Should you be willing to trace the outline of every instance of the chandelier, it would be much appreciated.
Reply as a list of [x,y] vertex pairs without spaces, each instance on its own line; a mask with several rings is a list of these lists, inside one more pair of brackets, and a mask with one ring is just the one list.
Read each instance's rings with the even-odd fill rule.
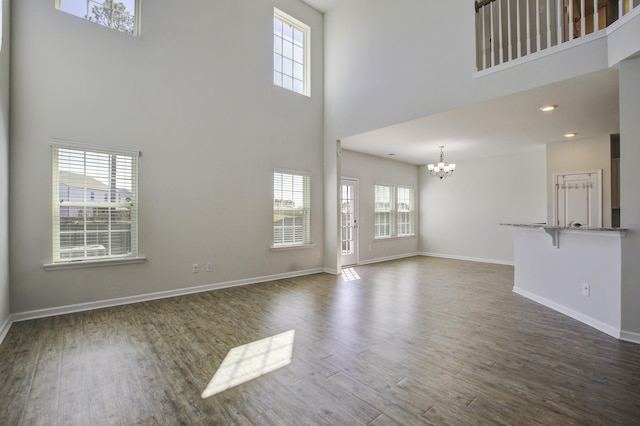
[[440,161],[436,164],[428,164],[427,168],[431,176],[442,178],[451,176],[456,168],[456,164],[444,164],[444,155],[443,150],[444,146],[439,146],[440,150]]

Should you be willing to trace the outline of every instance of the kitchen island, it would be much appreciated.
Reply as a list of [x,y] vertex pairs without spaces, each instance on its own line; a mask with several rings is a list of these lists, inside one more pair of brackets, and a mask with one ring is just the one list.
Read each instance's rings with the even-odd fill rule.
[[621,332],[621,263],[622,241],[628,230],[619,228],[592,228],[577,226],[557,226],[545,224],[532,224],[502,223],[514,228],[514,292],[569,316],[619,339]]

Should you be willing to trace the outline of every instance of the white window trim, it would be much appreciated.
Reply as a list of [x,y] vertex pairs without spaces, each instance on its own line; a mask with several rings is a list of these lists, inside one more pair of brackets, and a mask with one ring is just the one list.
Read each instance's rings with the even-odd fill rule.
[[[311,53],[311,30],[310,26],[286,13],[274,7],[274,17],[295,27],[302,31],[303,35],[304,50],[303,53],[304,57],[303,70],[304,79],[303,84],[303,91],[302,95],[309,97],[311,97],[311,69],[310,65]],[[280,87],[288,91],[299,94],[299,93],[276,85],[276,87]],[[273,36],[273,30],[272,32],[272,38]]]
[[273,240],[273,225],[271,229],[272,235],[272,241],[269,247],[271,251],[276,251],[311,248],[315,247],[315,243],[313,243],[311,235],[312,228],[311,225],[311,187],[312,173],[296,170],[280,168],[274,168],[271,175],[271,180],[272,184],[271,191],[271,200],[272,216],[273,214],[273,197],[275,188],[273,186],[273,177],[275,173],[279,173],[286,174],[304,176],[309,179],[309,195],[308,193],[309,203],[308,207],[309,211],[308,227],[309,241],[301,243],[281,244],[276,244]]
[[[376,182],[374,185],[374,219],[373,223],[374,229],[373,236],[374,234],[374,241],[384,241],[402,239],[416,237],[416,190],[413,185],[394,184],[385,182]],[[391,188],[390,200],[390,227],[391,231],[389,236],[375,236],[375,186],[385,186]],[[413,209],[412,228],[413,232],[409,234],[398,235],[398,219],[397,200],[398,188],[412,189],[413,193]]]
[[[127,256],[93,259],[62,260],[43,264],[44,269],[48,271],[53,270],[76,269],[103,266],[110,266],[141,263],[145,261],[147,257],[137,254]],[[49,145],[51,148],[80,150],[136,157],[140,157],[141,154],[139,150],[117,147],[111,147],[54,139],[49,139]],[[139,203],[137,184],[139,170],[136,170],[136,193],[137,203]],[[139,231],[139,227],[136,217],[136,235]],[[52,204],[55,203],[52,193]],[[53,244],[54,248],[56,244],[54,240]],[[139,248],[136,242],[137,250]]]

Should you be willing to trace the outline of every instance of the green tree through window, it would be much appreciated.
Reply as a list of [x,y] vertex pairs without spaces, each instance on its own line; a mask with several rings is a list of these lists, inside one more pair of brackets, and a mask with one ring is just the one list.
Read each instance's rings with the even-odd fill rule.
[[140,0],[56,0],[55,3],[57,9],[73,15],[122,32],[133,35],[138,35],[138,29]]

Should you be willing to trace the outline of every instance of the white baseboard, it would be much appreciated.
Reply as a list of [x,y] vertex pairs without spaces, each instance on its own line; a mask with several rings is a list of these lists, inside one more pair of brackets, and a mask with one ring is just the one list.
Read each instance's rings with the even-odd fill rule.
[[13,322],[17,322],[22,321],[59,315],[92,310],[96,309],[142,302],[203,292],[225,288],[254,284],[325,272],[322,268],[298,271],[226,282],[159,292],[145,294],[85,303],[29,311],[10,315],[3,327],[0,342],[1,343]]
[[[562,305],[522,289],[515,286],[514,285],[513,292],[543,305],[549,308],[568,316],[609,335],[617,339],[622,339],[621,333],[620,329],[600,321]],[[636,335],[637,339],[640,335]]]
[[3,342],[13,322],[10,314],[5,321],[0,329],[0,344]]
[[620,340],[621,340],[633,343],[640,344],[640,333],[639,333],[630,332],[622,330],[620,334]]
[[397,255],[378,258],[365,260],[360,260],[358,264],[358,265],[362,265],[378,263],[388,261],[396,260],[405,258],[414,257],[419,255],[419,253],[415,252],[413,253],[408,253]]
[[510,266],[514,266],[514,262],[502,260],[481,258],[461,256],[445,254],[434,253],[428,252],[421,252],[418,254],[422,256],[444,258],[458,260],[469,261],[483,263],[497,264]]

